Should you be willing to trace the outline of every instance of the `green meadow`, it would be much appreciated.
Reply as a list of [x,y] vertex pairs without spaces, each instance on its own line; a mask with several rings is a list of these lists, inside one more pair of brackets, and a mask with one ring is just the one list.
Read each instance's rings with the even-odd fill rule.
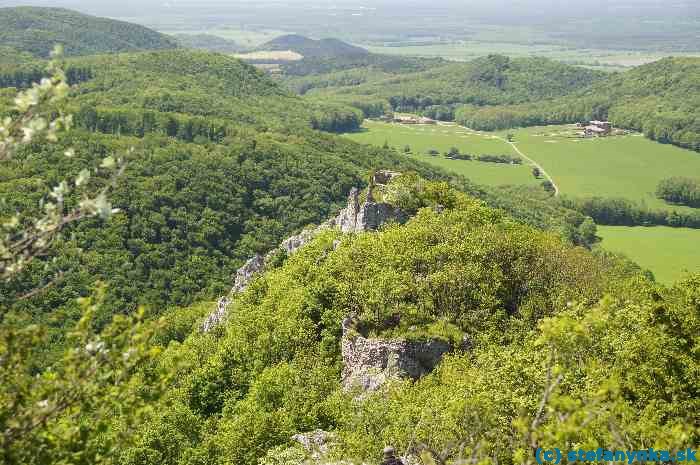
[[[621,197],[644,203],[652,208],[672,208],[678,210],[689,207],[670,206],[655,197],[654,192],[659,181],[668,177],[700,173],[700,154],[673,146],[660,144],[636,134],[604,138],[584,139],[577,137],[577,129],[571,125],[528,128],[513,131],[517,147],[526,155],[540,164],[552,177],[563,194],[578,197],[588,196]],[[467,177],[477,183],[488,185],[523,184],[534,185],[542,181],[534,179],[526,159],[522,166],[447,159],[441,154],[454,146],[467,153],[476,154],[508,154],[517,156],[513,148],[502,139],[506,133],[477,132],[455,125],[405,125],[372,121],[365,121],[362,131],[345,135],[358,142],[381,146],[386,142],[401,153],[407,144],[411,149],[411,156]],[[603,239],[601,246],[609,250],[622,253],[652,272],[660,282],[670,283],[682,277],[685,270],[700,271],[700,230],[662,227],[619,227],[599,226],[599,236]],[[431,149],[439,150],[441,155],[431,156],[426,153]]]
[[[683,176],[700,173],[700,154],[670,145],[665,145],[646,139],[639,134],[585,139],[577,137],[577,129],[572,126],[548,126],[515,130],[515,142],[522,152],[539,163],[554,179],[563,194],[577,197],[590,196],[620,197],[644,203],[652,208],[669,208],[664,202],[655,197],[656,186],[662,179],[674,176]],[[672,207],[676,209],[685,207]]]
[[[371,121],[364,122],[363,131],[346,134],[346,136],[360,143],[383,146],[385,142],[402,153],[407,144],[411,149],[410,156],[462,175],[478,183],[492,186],[512,184],[536,184],[542,181],[534,178],[530,167],[524,159],[522,165],[514,165],[462,160],[452,160],[445,158],[442,154],[455,146],[462,152],[476,155],[491,154],[505,154],[518,156],[511,146],[496,136],[488,133],[478,133],[456,125],[406,125]],[[427,153],[430,149],[438,150],[441,154],[433,157]]]
[[598,235],[603,239],[601,246],[608,250],[624,254],[644,268],[652,271],[658,281],[667,284],[677,281],[689,272],[700,272],[700,230],[695,229],[660,227],[638,227],[598,226]]

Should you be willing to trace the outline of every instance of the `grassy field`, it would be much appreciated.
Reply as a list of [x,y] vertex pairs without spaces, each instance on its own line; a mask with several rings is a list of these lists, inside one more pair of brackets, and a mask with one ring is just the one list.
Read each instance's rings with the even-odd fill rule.
[[647,139],[638,134],[600,138],[583,139],[576,137],[577,131],[573,126],[548,126],[515,131],[515,142],[521,151],[539,163],[553,177],[563,194],[574,196],[594,196],[621,197],[643,202],[653,208],[665,208],[669,206],[654,196],[658,181],[673,176],[684,176],[690,173],[700,173],[700,154],[673,146],[661,144]]
[[634,227],[598,226],[598,235],[603,238],[601,246],[608,250],[624,254],[644,268],[652,271],[658,281],[667,284],[677,281],[689,272],[700,272],[700,230],[680,228],[656,227]]
[[[441,154],[453,147],[459,148],[460,152],[478,155],[489,154],[500,154],[517,155],[509,145],[493,135],[475,132],[455,125],[405,125],[372,121],[366,121],[361,132],[345,134],[357,142],[381,146],[386,142],[398,151],[403,152],[403,148],[407,145],[411,147],[411,156],[462,175],[478,183],[488,185],[525,184],[535,184],[540,182],[533,177],[531,169],[524,160],[522,165],[512,165],[472,161],[447,159]],[[441,155],[433,156],[426,154],[431,148],[440,151]]]

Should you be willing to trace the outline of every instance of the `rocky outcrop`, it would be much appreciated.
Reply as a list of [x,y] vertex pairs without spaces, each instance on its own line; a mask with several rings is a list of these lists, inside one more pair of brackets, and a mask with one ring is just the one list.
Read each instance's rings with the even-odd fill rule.
[[379,170],[374,173],[373,178],[374,183],[378,185],[385,185],[395,178],[401,175],[401,173],[388,170]]
[[303,230],[299,235],[292,236],[284,241],[280,244],[280,248],[285,251],[287,255],[291,255],[315,238],[320,230],[325,229],[323,224],[322,226],[316,229],[312,230]]
[[404,212],[388,203],[380,202],[376,202],[368,189],[368,199],[360,205],[359,198],[359,192],[355,187],[350,192],[347,205],[331,223],[336,226],[344,233],[357,233],[377,230],[383,225],[391,221],[400,222],[406,222],[407,216]]
[[265,265],[265,258],[257,253],[253,258],[249,259],[242,267],[238,269],[234,282],[234,285],[232,289],[232,293],[239,293],[244,291],[254,276],[263,270]]
[[388,381],[392,379],[406,378],[417,379],[431,372],[437,365],[445,354],[452,351],[452,347],[448,342],[438,339],[423,341],[411,341],[399,339],[394,340],[366,338],[357,333],[352,327],[350,320],[346,319],[343,323],[343,334],[341,350],[343,362],[342,383],[345,390],[376,391]]
[[225,317],[227,313],[228,306],[230,302],[228,298],[224,296],[220,298],[217,302],[217,307],[215,311],[208,315],[208,316],[202,325],[201,330],[206,333],[210,331],[221,323]]
[[363,391],[376,391],[388,381],[392,379],[405,378],[417,379],[431,372],[437,365],[445,354],[452,350],[451,344],[441,340],[416,341],[372,339],[356,336],[355,338],[343,340],[342,345],[343,368],[342,377],[343,386],[346,390],[359,389]]
[[316,460],[320,459],[326,456],[329,450],[331,444],[335,438],[333,434],[322,430],[318,430],[310,432],[297,434],[290,438],[301,445],[306,453],[309,454],[310,458]]
[[[330,219],[316,228],[306,230],[285,240],[275,249],[264,256],[258,254],[246,262],[237,272],[231,294],[235,294],[243,292],[257,275],[261,273],[280,249],[290,256],[311,241],[322,231],[331,228],[338,228],[345,233],[357,233],[377,230],[383,225],[390,221],[404,222],[408,217],[400,210],[387,203],[375,201],[372,194],[372,186],[367,191],[367,200],[360,205],[360,191],[354,187],[349,194],[346,207],[334,218]],[[225,318],[230,299],[220,299],[217,305],[217,309],[209,315],[202,327],[202,331],[208,332]],[[382,170],[375,173],[373,179],[373,185],[384,185],[401,174],[386,170]]]

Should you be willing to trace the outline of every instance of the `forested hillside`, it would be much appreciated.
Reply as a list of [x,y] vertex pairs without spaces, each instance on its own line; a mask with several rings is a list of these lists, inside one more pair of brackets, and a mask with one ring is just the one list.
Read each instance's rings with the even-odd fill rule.
[[651,139],[700,151],[700,118],[698,114],[700,89],[700,58],[668,58],[621,73],[605,74],[538,58],[516,59],[495,55],[477,59],[468,63],[450,63],[424,60],[385,62],[381,55],[370,55],[374,61],[350,62],[331,60],[324,63],[302,62],[287,65],[285,83],[294,91],[314,99],[344,102],[363,110],[366,116],[379,116],[389,111],[416,112],[436,119],[454,121],[477,130],[497,130],[518,127],[582,122],[595,119],[610,120],[618,127],[642,132]]
[[[67,70],[75,85],[66,104],[79,130],[59,144],[34,144],[5,164],[0,180],[0,191],[8,200],[2,207],[2,216],[17,210],[31,212],[39,208],[38,192],[110,154],[121,154],[133,147],[123,179],[114,192],[115,205],[124,211],[104,227],[99,220],[81,222],[71,230],[70,240],[58,242],[49,255],[54,261],[39,261],[6,287],[0,304],[16,309],[19,320],[47,318],[60,329],[74,319],[78,308],[74,298],[92,292],[96,278],[106,285],[106,295],[98,314],[102,325],[116,312],[130,312],[141,303],[157,314],[169,306],[188,304],[202,298],[211,298],[224,290],[236,268],[250,255],[268,250],[284,236],[308,224],[320,222],[338,208],[352,186],[363,184],[367,171],[379,167],[418,171],[421,175],[447,179],[449,175],[387,150],[370,148],[312,130],[354,129],[362,121],[357,111],[342,106],[309,102],[290,94],[249,65],[223,55],[181,50],[70,59]],[[588,245],[595,238],[581,232],[585,218],[530,192],[505,193],[477,188],[455,177],[455,184],[510,212],[521,221],[558,232],[573,243]],[[12,82],[12,76],[32,77],[24,68],[10,67],[0,80]],[[49,283],[51,287],[30,299],[15,299]],[[77,156],[63,164],[59,163],[68,147],[75,147]],[[58,284],[50,279],[62,272]],[[41,76],[38,64],[32,69]]]
[[189,48],[199,49],[222,53],[232,53],[241,51],[246,48],[232,40],[222,38],[218,36],[207,34],[187,34],[183,33],[174,35],[174,37],[182,47]]
[[365,49],[349,44],[337,39],[329,38],[317,40],[298,35],[285,35],[276,38],[258,47],[258,50],[267,51],[286,51],[290,50],[308,58],[329,58],[367,55],[369,53]]
[[[231,57],[201,51],[169,50],[159,52],[106,55],[73,59],[68,61],[67,74],[71,83],[80,85],[71,104],[81,125],[103,132],[138,135],[154,130],[191,141],[198,136],[219,140],[227,135],[226,126],[239,124],[260,126],[304,126],[333,131],[352,130],[360,126],[362,115],[350,107],[331,103],[308,104],[284,90],[253,67]],[[0,86],[25,87],[41,78],[44,73],[42,62],[23,66],[8,66],[0,69]]]
[[[300,66],[330,66],[340,86],[313,81],[306,97],[295,95],[261,72],[233,57],[200,51],[177,49],[68,58],[67,63],[34,61],[25,56],[0,62],[0,339],[0,462],[9,464],[152,465],[308,465],[328,460],[347,464],[378,463],[384,446],[391,443],[408,463],[453,465],[461,462],[533,465],[539,446],[634,449],[650,445],[675,451],[698,443],[700,276],[691,276],[669,289],[654,282],[651,275],[627,260],[591,247],[597,239],[593,221],[550,198],[542,189],[486,189],[391,149],[360,145],[331,132],[358,130],[365,114],[383,109],[430,112],[463,106],[523,105],[559,101],[579,87],[604,85],[602,74],[538,59],[514,60],[494,55],[475,62],[423,68],[427,62],[364,57],[369,73],[364,82],[342,81],[343,68],[323,59]],[[341,209],[357,223],[361,201],[364,221],[378,220],[374,228],[348,230],[326,221]],[[282,249],[279,242],[316,223],[327,227],[295,237]],[[206,330],[201,323],[215,310],[217,324]],[[640,81],[635,91],[668,83]],[[256,273],[245,271],[272,250]],[[317,79],[299,68],[298,79]],[[676,179],[658,192],[679,187]],[[230,288],[242,276],[247,286]]]
[[70,10],[59,8],[18,7],[14,8],[0,8],[0,44],[40,57],[47,57],[56,44],[63,45],[67,55],[81,55],[127,51],[174,48],[178,45],[174,40],[162,34],[139,25],[86,15]]
[[641,131],[648,137],[663,143],[670,143],[700,151],[700,58],[668,58],[622,73],[616,74],[587,88],[563,98],[516,106],[463,107],[457,111],[456,118],[460,123],[479,129],[501,129],[509,127],[578,122],[593,119],[610,119],[615,126]]
[[[366,70],[361,68],[344,73],[317,77],[302,83],[308,95],[323,98],[337,98],[344,101],[356,99],[380,98],[388,102],[394,111],[417,112],[447,120],[453,119],[455,109],[464,104],[480,106],[512,104],[537,101],[568,94],[605,78],[604,74],[540,58],[513,59],[498,55],[492,55],[466,63],[438,63],[424,71],[412,73],[401,72],[391,76],[374,73],[367,74]],[[321,90],[309,92],[312,87]]]
[[[120,410],[85,409],[80,415],[91,418],[78,435],[69,435],[59,421],[48,422],[4,448],[5,457],[25,464],[72,456],[63,442],[51,439],[63,434],[88,457],[112,457],[122,465],[190,465],[209,463],[300,465],[328,459],[356,463],[378,463],[386,443],[418,463],[452,463],[464,457],[507,464],[534,464],[534,449],[542,444],[588,444],[617,449],[620,433],[631,443],[654,443],[674,451],[699,440],[694,421],[698,406],[697,384],[698,276],[668,289],[653,283],[625,262],[568,245],[556,236],[521,224],[442,183],[428,183],[413,176],[399,176],[386,189],[394,205],[416,215],[404,225],[392,224],[377,232],[345,234],[329,229],[292,256],[281,256],[241,294],[233,295],[226,321],[209,334],[200,332],[200,323],[213,304],[170,310],[129,355],[139,357],[125,377],[109,387],[114,396],[121,395],[135,408]],[[416,380],[391,374],[377,389],[364,391],[342,384],[348,347],[360,340],[375,344],[443,344],[450,348],[434,371]],[[99,341],[111,350],[124,347],[112,327]],[[40,378],[26,397],[34,403],[49,381]],[[76,384],[75,373],[64,371],[78,362],[67,359],[55,369]],[[109,365],[93,364],[98,374],[109,377],[119,362]],[[316,437],[322,438],[322,457],[314,456]],[[111,401],[101,390],[90,401]],[[140,323],[131,334],[148,334]],[[151,356],[139,355],[151,343]]]

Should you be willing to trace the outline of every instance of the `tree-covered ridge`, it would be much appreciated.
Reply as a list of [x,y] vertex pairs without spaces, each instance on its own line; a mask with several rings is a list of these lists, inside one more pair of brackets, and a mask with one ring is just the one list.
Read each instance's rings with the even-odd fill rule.
[[[670,290],[656,286],[623,263],[566,245],[553,236],[513,222],[502,214],[439,184],[427,184],[416,205],[425,207],[405,226],[393,225],[379,232],[345,236],[330,230],[257,280],[232,303],[226,325],[212,334],[198,334],[201,306],[171,314],[161,343],[170,343],[159,366],[166,371],[177,370],[176,383],[152,422],[145,425],[123,457],[124,464],[193,464],[202,462],[248,464],[302,464],[307,454],[291,439],[294,434],[322,429],[331,432],[330,457],[358,463],[376,463],[387,442],[402,452],[418,455],[421,450],[445,451],[448,461],[467,456],[509,464],[533,463],[532,448],[553,442],[620,448],[619,436],[632,443],[652,441],[671,449],[697,440],[697,428],[692,427],[698,388],[692,354],[697,348],[697,277]],[[442,339],[467,344],[444,358],[436,372],[416,382],[396,381],[378,393],[358,399],[340,388],[341,320],[353,313],[363,334],[376,338]],[[647,413],[646,422],[638,422],[639,411]],[[404,206],[417,198],[403,195]],[[649,370],[660,375],[651,380]]]
[[[314,105],[285,91],[254,68],[230,57],[202,52],[179,50],[70,59],[68,72],[82,78],[74,87],[67,103],[80,130],[62,145],[34,144],[7,163],[0,178],[0,191],[7,200],[0,213],[4,218],[16,211],[31,212],[38,208],[42,192],[110,154],[136,149],[127,165],[126,181],[114,191],[115,206],[124,212],[108,224],[103,237],[101,221],[89,221],[76,226],[71,240],[59,241],[47,256],[57,260],[45,270],[40,262],[8,287],[1,304],[43,315],[67,315],[66,322],[74,318],[74,297],[89,293],[96,277],[107,283],[106,296],[99,313],[102,324],[115,312],[127,311],[145,303],[157,313],[167,306],[188,304],[199,298],[210,298],[225,288],[235,269],[252,254],[268,250],[288,234],[310,223],[319,223],[340,207],[351,187],[363,184],[367,172],[375,167],[414,170],[427,177],[449,178],[447,174],[386,150],[361,146],[346,140],[312,131],[310,127],[344,130],[362,121],[352,110],[322,103]],[[453,179],[458,186],[510,212],[523,222],[562,233],[570,242],[589,245],[593,240],[583,217],[528,193],[509,194],[477,188],[461,179]],[[32,299],[17,303],[16,299],[51,282],[51,286]],[[60,164],[68,146],[74,146],[78,155]],[[55,285],[50,278],[60,271],[66,271]]]
[[396,111],[421,111],[440,106],[455,106],[463,104],[481,105],[498,105],[537,101],[569,94],[604,78],[604,74],[540,58],[523,58],[513,59],[498,55],[493,55],[465,63],[453,63],[435,67],[419,73],[404,73],[385,79],[380,75],[375,79],[357,83],[353,82],[318,93],[324,97],[337,96],[368,96],[385,98]]
[[30,62],[34,61],[35,57],[29,53],[18,50],[8,46],[2,45],[0,48],[0,65],[6,65],[21,64]]
[[[142,135],[155,128],[165,135],[174,136],[181,133],[185,139],[191,141],[199,135],[218,141],[228,133],[227,126],[252,125],[259,127],[274,127],[310,126],[320,130],[339,131],[355,130],[361,124],[362,116],[357,110],[340,104],[308,103],[290,93],[252,66],[232,57],[203,51],[177,49],[162,51],[92,56],[70,59],[67,64],[67,73],[70,83],[79,85],[73,91],[75,97],[71,102],[80,124],[93,130],[136,135]],[[42,62],[24,65],[8,65],[0,68],[0,86],[25,87],[41,78],[44,72]]]
[[671,143],[695,150],[700,150],[700,77],[700,58],[666,58],[623,73],[619,73],[563,98],[546,100],[540,102],[513,106],[468,106],[460,108],[456,113],[456,121],[478,129],[498,129],[522,126],[579,122],[594,119],[608,119],[618,127],[641,131],[649,138],[665,143]]
[[333,38],[328,38],[317,40],[311,39],[300,35],[292,34],[278,37],[258,47],[258,50],[265,51],[285,51],[290,50],[299,54],[305,57],[314,58],[327,58],[355,56],[362,56],[368,54],[367,50]]
[[56,44],[64,45],[67,55],[82,55],[153,49],[164,49],[177,47],[176,41],[164,35],[145,27],[125,22],[91,16],[60,8],[16,7],[14,8],[0,8],[0,41],[4,45],[41,57],[47,57]]

